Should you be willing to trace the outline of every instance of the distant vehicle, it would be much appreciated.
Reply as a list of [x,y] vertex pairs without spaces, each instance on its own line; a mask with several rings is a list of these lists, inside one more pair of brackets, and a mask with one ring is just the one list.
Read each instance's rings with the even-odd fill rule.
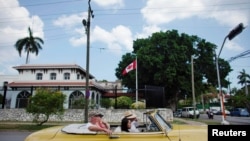
[[215,116],[218,112],[218,110],[217,109],[211,109],[210,112],[212,112]]
[[181,117],[195,118],[194,117],[194,110],[195,112],[196,118],[199,118],[200,117],[200,113],[196,108],[195,111],[193,107],[184,107],[182,108]]
[[[217,111],[219,110],[215,110],[212,112],[216,115],[222,115],[222,111],[221,110]],[[229,111],[225,109],[225,113],[226,115],[230,115],[230,111]]]
[[233,116],[238,116],[245,117],[249,117],[249,113],[246,108],[233,108],[232,110],[231,108],[230,115]]
[[214,115],[214,113],[213,112],[208,110],[207,112],[206,110],[206,113],[209,119],[213,119]]
[[181,117],[182,109],[178,109],[173,113],[174,117]]

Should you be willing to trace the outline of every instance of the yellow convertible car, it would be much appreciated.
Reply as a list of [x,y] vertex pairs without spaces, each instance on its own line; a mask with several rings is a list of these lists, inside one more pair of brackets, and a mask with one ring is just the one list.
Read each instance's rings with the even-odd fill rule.
[[103,132],[96,132],[90,131],[86,128],[86,124],[71,124],[64,126],[60,126],[52,127],[40,130],[33,133],[26,137],[25,141],[85,141],[83,140],[90,141],[108,141],[112,140],[123,141],[207,141],[207,126],[198,126],[183,124],[171,124],[164,119],[160,114],[159,110],[153,110],[144,113],[143,118],[143,123],[139,127],[140,132],[133,133],[129,132],[115,132],[119,125],[115,126],[111,126],[113,131],[112,135],[108,135]]

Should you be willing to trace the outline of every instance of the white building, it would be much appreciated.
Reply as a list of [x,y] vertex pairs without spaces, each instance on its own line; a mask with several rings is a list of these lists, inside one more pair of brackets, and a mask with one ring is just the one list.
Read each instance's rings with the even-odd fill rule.
[[[24,65],[12,67],[18,71],[19,75],[0,75],[0,84],[2,84],[2,88],[0,90],[0,94],[4,95],[5,92],[6,94],[5,108],[23,108],[27,106],[28,97],[35,93],[36,89],[41,87],[53,89],[62,91],[66,96],[66,100],[64,106],[65,109],[76,108],[81,108],[75,102],[80,99],[85,98],[86,94],[85,88],[86,86],[86,71],[78,65],[74,64],[47,64],[43,65],[39,64],[26,64]],[[89,73],[89,90],[90,88],[89,94],[90,104],[96,107],[100,107],[100,103],[101,95],[111,90],[110,89],[98,83],[95,79],[96,78]],[[116,85],[120,88],[122,84],[118,81]],[[4,83],[8,84],[7,85],[7,91],[4,90]]]

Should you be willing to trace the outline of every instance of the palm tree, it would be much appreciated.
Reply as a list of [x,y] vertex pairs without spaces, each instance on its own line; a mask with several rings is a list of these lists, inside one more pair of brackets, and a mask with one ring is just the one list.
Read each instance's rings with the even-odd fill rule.
[[39,52],[39,50],[43,49],[42,48],[40,44],[43,44],[44,43],[42,39],[38,37],[33,37],[32,32],[30,28],[30,27],[28,28],[29,32],[29,37],[27,37],[20,39],[16,42],[15,47],[19,53],[19,54],[21,58],[21,53],[23,50],[23,48],[25,52],[27,52],[26,60],[26,64],[28,64],[29,57],[29,53],[36,53],[37,56]]
[[244,69],[243,68],[242,72],[239,73],[241,74],[236,77],[241,80],[237,83],[243,85],[245,86],[245,91],[247,96],[248,94],[248,83],[250,83],[250,75],[246,73]]

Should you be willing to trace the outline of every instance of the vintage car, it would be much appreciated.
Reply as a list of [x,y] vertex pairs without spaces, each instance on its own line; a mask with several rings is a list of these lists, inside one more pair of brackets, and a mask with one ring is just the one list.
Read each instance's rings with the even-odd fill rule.
[[[200,116],[200,112],[195,108],[194,110],[194,107],[184,107],[182,108],[181,117],[194,118],[194,117],[199,118]],[[194,116],[195,113],[196,116]]]
[[[111,140],[124,141],[132,141],[136,140],[147,141],[181,141],[179,140],[188,141],[207,141],[207,127],[201,126],[196,126],[184,124],[176,124],[172,125],[163,118],[158,110],[151,110],[153,111],[148,111],[144,113],[143,118],[143,123],[139,127],[140,132],[133,133],[131,132],[113,132],[112,135],[108,135],[103,132],[96,132],[90,131],[86,128],[86,124],[71,124],[64,126],[59,126],[51,127],[37,131],[33,133],[26,137],[25,141],[81,141],[85,140],[90,141],[107,141]],[[115,127],[116,129],[120,125],[112,126],[112,130],[115,131]]]

